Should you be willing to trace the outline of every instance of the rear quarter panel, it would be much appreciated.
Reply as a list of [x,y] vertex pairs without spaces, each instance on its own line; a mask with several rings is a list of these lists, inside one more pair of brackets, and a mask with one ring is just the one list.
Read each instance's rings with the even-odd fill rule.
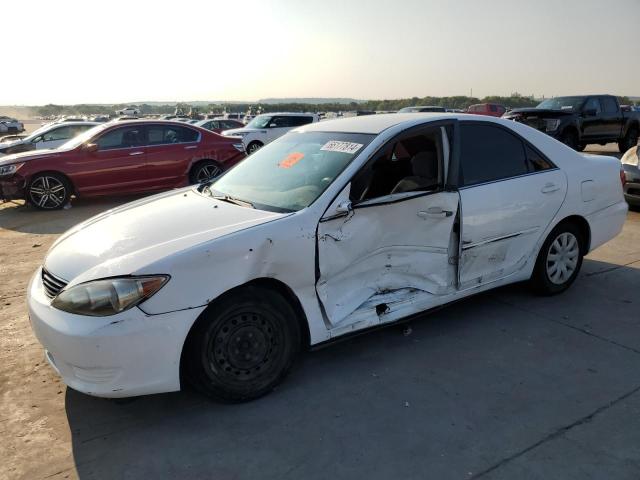
[[620,174],[620,161],[615,157],[581,154],[545,134],[520,123],[513,125],[514,129],[538,148],[567,175],[567,193],[562,206],[545,234],[540,240],[540,245],[544,242],[549,231],[565,218],[575,215],[585,218],[590,225],[591,233],[591,250],[614,237],[621,229],[626,217],[627,206],[624,200]]

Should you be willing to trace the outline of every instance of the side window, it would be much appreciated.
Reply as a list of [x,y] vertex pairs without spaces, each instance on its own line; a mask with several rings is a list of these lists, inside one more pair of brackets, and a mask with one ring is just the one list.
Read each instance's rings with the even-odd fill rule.
[[523,143],[519,138],[503,129],[489,125],[462,124],[461,129],[461,151],[460,156],[463,178],[463,185],[467,186],[497,180],[508,178],[528,173],[528,164]]
[[184,143],[196,141],[198,137],[198,132],[192,129],[184,127],[178,125],[174,126],[162,125],[152,125],[147,128],[148,144],[151,145],[157,145],[177,143]]
[[72,127],[68,126],[65,127],[61,127],[43,134],[43,141],[47,142],[50,141],[55,141],[64,140],[72,138],[76,134],[72,134]]
[[225,129],[229,129],[240,128],[236,123],[228,121],[220,122],[220,124],[221,124],[219,128]]
[[98,146],[99,150],[106,150],[139,146],[143,144],[142,126],[132,126],[128,127],[118,128],[107,132],[98,138],[96,142]]
[[618,110],[618,106],[614,98],[608,97],[602,97],[601,101],[603,105],[603,109],[605,113],[616,113]]
[[300,126],[312,123],[313,121],[313,117],[309,116],[299,116],[297,117],[291,117],[292,122],[292,126]]
[[398,193],[435,190],[440,185],[442,160],[442,134],[440,128],[433,128],[418,134],[408,135],[392,141],[373,157],[352,179],[350,197],[353,202],[359,202]]
[[526,153],[529,172],[533,172],[540,171],[549,169],[554,166],[547,160],[529,146],[525,146]]
[[583,109],[584,110],[595,110],[597,115],[601,113],[601,108],[599,99],[595,97],[592,97],[587,100]]
[[489,110],[492,112],[497,112],[498,110],[497,106],[495,105],[489,105]]
[[281,116],[277,116],[272,118],[269,124],[269,126],[273,125],[272,129],[273,128],[279,128],[290,127],[294,126],[292,123],[292,118],[294,117],[285,116],[279,117]]

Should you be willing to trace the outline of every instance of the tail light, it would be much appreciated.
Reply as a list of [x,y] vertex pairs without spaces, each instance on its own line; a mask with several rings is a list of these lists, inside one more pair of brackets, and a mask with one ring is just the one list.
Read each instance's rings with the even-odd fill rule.
[[622,169],[620,169],[620,178],[623,189],[625,185],[627,180],[626,181],[626,176],[624,170]]

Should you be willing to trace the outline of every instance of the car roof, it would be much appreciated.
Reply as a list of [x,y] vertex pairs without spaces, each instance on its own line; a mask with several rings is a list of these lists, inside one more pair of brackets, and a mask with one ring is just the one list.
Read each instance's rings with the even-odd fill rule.
[[67,122],[52,123],[52,124],[48,125],[53,128],[54,126],[55,128],[62,127],[70,126],[87,125],[98,125],[102,124],[101,122],[85,121],[71,121]]
[[479,116],[470,114],[435,112],[423,112],[418,113],[399,113],[381,114],[343,118],[334,120],[328,120],[306,125],[295,129],[299,132],[333,132],[379,134],[389,128],[402,124],[404,124],[408,127],[440,120],[452,120],[450,119],[501,123],[506,121],[491,117]]

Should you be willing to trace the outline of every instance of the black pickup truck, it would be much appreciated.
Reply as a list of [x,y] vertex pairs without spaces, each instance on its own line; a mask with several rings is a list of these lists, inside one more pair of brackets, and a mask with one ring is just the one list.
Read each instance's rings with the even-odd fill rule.
[[504,114],[504,118],[524,123],[548,134],[577,150],[582,151],[586,145],[595,143],[603,145],[612,142],[617,142],[620,152],[624,152],[638,143],[640,128],[640,112],[628,111],[622,111],[616,97],[611,95],[587,95],[585,96],[576,96],[558,97],[545,100],[534,108],[521,108],[512,110]]

